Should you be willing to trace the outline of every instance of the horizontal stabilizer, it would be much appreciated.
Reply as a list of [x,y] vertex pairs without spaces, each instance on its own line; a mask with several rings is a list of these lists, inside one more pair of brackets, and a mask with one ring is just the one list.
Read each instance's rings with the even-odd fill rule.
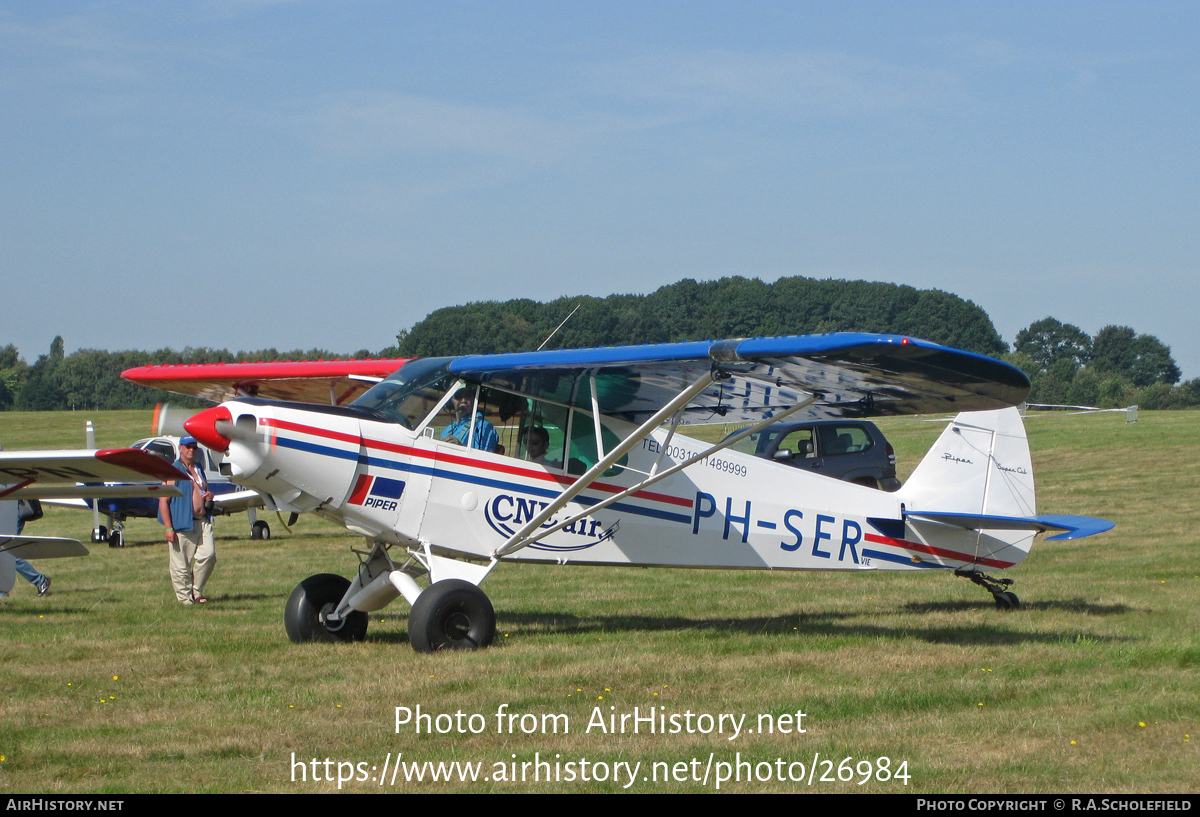
[[1115,523],[1100,518],[1065,515],[1044,515],[1033,517],[1014,517],[993,515],[943,512],[912,512],[906,514],[906,519],[928,520],[971,530],[1003,530],[1064,531],[1056,535],[1047,537],[1047,541],[1078,539],[1108,531],[1114,527]]

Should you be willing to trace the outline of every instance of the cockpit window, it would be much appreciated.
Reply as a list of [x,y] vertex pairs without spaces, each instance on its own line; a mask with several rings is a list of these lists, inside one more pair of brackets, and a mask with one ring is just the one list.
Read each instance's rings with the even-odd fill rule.
[[152,439],[136,442],[133,447],[141,449],[158,456],[168,462],[173,462],[177,456],[174,447],[168,442],[162,440]]
[[416,429],[456,380],[447,373],[451,358],[427,358],[409,362],[398,371],[373,387],[351,404],[356,407],[369,409],[410,430]]

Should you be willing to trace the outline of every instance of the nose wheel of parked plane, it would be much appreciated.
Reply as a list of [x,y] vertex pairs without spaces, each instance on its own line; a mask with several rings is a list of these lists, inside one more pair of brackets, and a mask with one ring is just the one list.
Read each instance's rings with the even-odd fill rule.
[[1007,589],[1013,584],[1013,580],[1005,577],[997,578],[985,573],[969,568],[960,568],[955,571],[955,575],[967,579],[992,593],[997,609],[1004,610],[1021,610],[1021,603],[1017,595]]

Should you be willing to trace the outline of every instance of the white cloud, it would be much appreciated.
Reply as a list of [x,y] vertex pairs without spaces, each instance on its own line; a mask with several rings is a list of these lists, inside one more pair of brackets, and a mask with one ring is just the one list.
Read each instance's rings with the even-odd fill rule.
[[689,107],[698,111],[726,108],[745,108],[799,114],[867,115],[937,102],[960,94],[956,77],[944,71],[901,66],[830,51],[799,51],[768,53],[750,53],[720,50],[692,54],[644,56],[596,67],[593,74],[602,90],[631,100]]
[[515,158],[537,164],[560,157],[586,136],[586,128],[558,122],[524,111],[477,105],[460,104],[406,94],[389,92],[354,92],[319,99],[310,116],[326,148],[346,153],[415,151],[439,153],[454,152],[486,156]]

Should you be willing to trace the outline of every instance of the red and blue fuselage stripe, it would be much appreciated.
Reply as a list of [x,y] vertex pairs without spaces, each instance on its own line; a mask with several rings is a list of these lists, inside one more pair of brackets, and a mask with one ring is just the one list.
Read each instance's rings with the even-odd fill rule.
[[[384,469],[408,473],[425,475],[509,491],[513,491],[551,499],[559,494],[561,490],[535,486],[479,475],[468,474],[447,468],[415,464],[314,443],[297,440],[276,434],[274,441],[277,446],[314,454],[355,461],[370,468]],[[692,519],[690,515],[664,510],[643,507],[623,502],[618,502],[611,505],[613,509],[647,517],[691,525]],[[573,502],[585,507],[595,504],[601,500],[580,495]],[[496,471],[477,461],[465,460],[472,467]],[[673,504],[692,505],[691,501],[659,495],[671,500]],[[383,447],[370,445],[370,441],[362,440],[370,448]],[[356,484],[356,490],[362,486]],[[604,486],[610,490],[613,486]]]

